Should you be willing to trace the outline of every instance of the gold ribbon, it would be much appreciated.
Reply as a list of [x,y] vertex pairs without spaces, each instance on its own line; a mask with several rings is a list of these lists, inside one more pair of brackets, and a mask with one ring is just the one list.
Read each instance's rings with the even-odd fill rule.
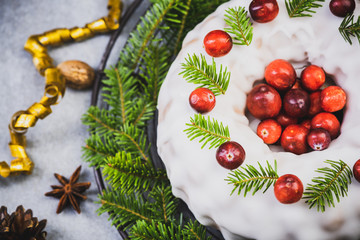
[[41,75],[45,77],[45,92],[40,101],[33,104],[25,111],[18,111],[12,117],[9,125],[10,139],[9,146],[11,154],[15,159],[11,161],[10,166],[4,161],[0,163],[0,176],[5,177],[12,175],[17,175],[21,173],[31,174],[34,165],[26,153],[26,139],[25,134],[28,128],[35,126],[38,119],[43,119],[52,112],[50,106],[58,103],[60,99],[64,96],[66,87],[65,80],[58,69],[53,64],[52,58],[48,55],[47,46],[58,46],[68,42],[75,42],[84,40],[99,34],[115,30],[119,27],[119,21],[122,10],[122,0],[108,0],[108,15],[85,25],[84,27],[74,27],[70,29],[60,28],[51,30],[39,35],[33,35],[29,37],[25,44],[24,49],[32,55],[33,59],[33,63]]

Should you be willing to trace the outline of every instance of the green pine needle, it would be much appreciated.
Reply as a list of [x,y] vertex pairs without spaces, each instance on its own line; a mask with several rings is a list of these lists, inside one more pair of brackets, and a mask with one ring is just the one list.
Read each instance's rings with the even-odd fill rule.
[[209,240],[213,239],[209,236],[206,236],[206,231],[205,227],[201,225],[196,221],[194,221],[190,220],[186,225],[184,230],[183,231],[184,237],[183,239],[193,240],[191,239],[197,240],[201,239],[202,240]]
[[177,210],[179,200],[172,195],[171,185],[167,181],[167,186],[158,184],[158,186],[153,189],[149,194],[149,198],[153,200],[151,204],[151,210],[156,218],[161,220],[161,221],[166,223],[172,220],[177,213],[178,208]]
[[135,225],[130,229],[129,238],[129,239],[136,240],[172,240],[183,240],[181,230],[181,226],[176,222],[171,222],[167,224],[159,222],[158,222],[154,220],[149,223],[145,221],[137,221]]
[[352,45],[352,42],[351,37],[355,37],[358,39],[359,45],[360,43],[360,16],[358,16],[358,18],[356,22],[354,22],[354,15],[347,15],[343,20],[339,28],[339,31],[345,40],[346,41]]
[[142,195],[136,192],[127,195],[122,193],[119,191],[104,191],[103,196],[99,196],[100,200],[99,202],[101,205],[97,212],[101,214],[108,212],[112,220],[112,224],[118,227],[125,227],[125,230],[129,228],[138,221],[146,221],[147,223],[151,223],[153,216],[153,212],[149,209],[150,204]]
[[224,142],[230,141],[230,135],[228,127],[224,127],[222,123],[219,124],[217,120],[213,119],[211,120],[209,115],[207,119],[200,114],[195,114],[193,118],[190,118],[190,123],[185,124],[189,127],[183,131],[186,132],[187,136],[191,141],[197,138],[202,137],[199,141],[200,143],[203,142],[202,148],[204,148],[206,144],[210,143],[209,149],[213,148],[213,147],[217,148]]
[[182,67],[183,71],[180,74],[190,83],[198,84],[200,87],[204,87],[209,89],[213,92],[215,96],[225,93],[228,87],[230,79],[230,72],[227,71],[227,67],[223,70],[222,64],[220,67],[219,73],[217,73],[216,63],[213,58],[211,66],[207,62],[204,56],[201,53],[199,58],[195,53],[193,56],[188,55],[188,58],[185,59],[187,63],[182,63]]
[[311,17],[313,13],[317,13],[312,9],[323,7],[320,3],[321,2],[325,2],[325,0],[285,0],[285,3],[286,7],[289,17],[293,18],[298,17]]
[[226,11],[225,17],[225,21],[230,27],[225,28],[225,31],[231,35],[233,35],[234,42],[232,43],[239,45],[245,45],[249,46],[252,40],[253,34],[253,28],[249,17],[247,16],[248,14],[244,7],[237,7],[233,8],[228,8]]
[[102,166],[103,168],[103,173],[106,177],[106,181],[111,185],[114,190],[120,191],[124,193],[129,194],[134,191],[143,192],[148,190],[155,185],[157,185],[168,182],[165,170],[156,170],[150,165],[141,161],[140,157],[133,158],[130,154],[123,151],[118,153],[113,157],[107,158]]
[[312,179],[313,184],[308,184],[308,185],[304,193],[304,198],[310,209],[313,207],[317,207],[317,210],[324,212],[327,204],[330,208],[335,206],[335,199],[338,203],[341,197],[347,196],[348,188],[351,183],[351,179],[353,175],[352,171],[348,165],[344,162],[340,160],[338,161],[326,160],[325,163],[329,164],[331,167],[326,167],[315,170],[318,173],[323,174],[323,176],[319,176]]
[[279,177],[277,173],[277,163],[275,159],[274,163],[274,167],[271,166],[267,160],[267,166],[264,168],[258,161],[259,170],[255,168],[255,167],[251,165],[247,165],[233,171],[229,173],[228,179],[224,179],[230,184],[234,185],[234,188],[231,193],[232,194],[237,190],[239,196],[244,189],[244,197],[246,197],[247,193],[251,191],[253,196],[257,192],[265,187],[262,193],[265,193],[271,185],[274,185],[276,181]]

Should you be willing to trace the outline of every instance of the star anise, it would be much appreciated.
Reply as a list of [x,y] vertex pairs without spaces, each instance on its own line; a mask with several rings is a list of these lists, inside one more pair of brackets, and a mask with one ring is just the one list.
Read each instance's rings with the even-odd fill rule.
[[45,193],[45,196],[49,196],[59,198],[59,202],[56,213],[58,214],[62,212],[65,207],[70,203],[73,208],[80,214],[81,212],[79,204],[80,200],[85,200],[88,198],[81,193],[85,192],[89,188],[91,184],[90,182],[76,183],[78,181],[81,169],[81,166],[79,166],[72,175],[69,180],[66,178],[56,173],[54,174],[56,178],[62,185],[53,185],[51,186],[53,190],[49,192]]

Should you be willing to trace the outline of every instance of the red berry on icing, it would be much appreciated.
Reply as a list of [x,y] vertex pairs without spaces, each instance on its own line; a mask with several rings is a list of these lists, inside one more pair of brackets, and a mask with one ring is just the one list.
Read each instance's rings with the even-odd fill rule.
[[282,104],[281,98],[279,94],[275,89],[270,86],[266,84],[259,84],[254,87],[247,96],[246,105],[250,113],[255,117],[261,119],[271,118],[277,116],[280,111]]
[[238,168],[243,162],[245,158],[245,152],[243,148],[239,143],[233,141],[229,141],[220,145],[216,153],[216,158],[219,164],[225,168],[228,169],[232,170]]
[[284,128],[288,126],[293,124],[297,124],[298,123],[298,119],[294,117],[292,117],[283,112],[280,112],[276,117],[276,121]]
[[233,44],[231,36],[226,32],[222,30],[213,30],[206,35],[204,39],[204,46],[206,51],[210,56],[215,57],[220,57],[225,55],[231,51]]
[[301,76],[302,85],[306,90],[313,91],[318,90],[325,82],[326,78],[325,73],[322,68],[319,67],[315,65],[311,65],[307,67],[302,71]]
[[346,102],[346,94],[344,90],[340,87],[338,86],[330,86],[322,90],[321,95],[321,105],[322,109],[328,112],[335,112],[340,110],[345,106]]
[[307,137],[307,141],[309,145],[313,150],[320,151],[325,149],[329,146],[331,141],[331,137],[328,131],[320,128],[316,129],[314,129],[310,131]]
[[326,130],[330,133],[331,139],[333,139],[337,137],[340,133],[340,123],[336,116],[331,113],[323,112],[314,116],[311,122],[311,128],[314,129],[318,128],[322,128]]
[[283,107],[286,114],[293,117],[303,117],[307,115],[310,107],[310,99],[309,95],[306,91],[299,89],[290,89],[285,95],[283,101]]
[[355,1],[353,0],[332,0],[329,5],[330,9],[331,12],[336,16],[340,17],[344,17],[348,14],[352,14],[355,8]]
[[276,121],[272,119],[267,119],[260,122],[257,128],[257,135],[267,144],[272,144],[276,142],[277,142],[281,135],[282,129],[281,125]]
[[360,159],[358,160],[357,160],[353,167],[353,173],[355,178],[359,183],[360,181]]
[[321,91],[314,91],[316,92],[312,92],[309,96],[310,97],[310,101],[309,116],[313,116],[321,112],[322,111],[321,104]]
[[295,70],[291,64],[287,61],[280,59],[279,59],[272,61],[265,69],[265,81],[276,89],[280,91],[284,91],[290,89],[294,84],[296,80],[296,74]]
[[306,138],[309,131],[306,127],[299,125],[288,125],[290,126],[286,127],[282,134],[281,139],[281,145],[285,151],[288,151],[299,155],[300,154],[306,153],[308,150],[307,140]]
[[278,15],[279,9],[278,5],[276,0],[254,0],[250,3],[249,10],[250,14],[253,20],[260,23],[264,23],[272,21]]
[[192,108],[198,112],[201,113],[205,113],[211,111],[215,106],[216,101],[215,96],[212,91],[206,88],[197,88],[190,94],[189,98],[189,102]]
[[274,190],[275,196],[279,202],[283,203],[284,204],[289,204],[297,202],[302,198],[303,192],[303,185],[301,181],[297,176],[291,174],[287,174],[278,178],[276,182],[275,181]]

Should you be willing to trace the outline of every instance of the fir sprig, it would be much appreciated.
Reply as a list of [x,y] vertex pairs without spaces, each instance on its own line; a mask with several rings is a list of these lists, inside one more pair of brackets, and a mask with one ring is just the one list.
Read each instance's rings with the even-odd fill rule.
[[298,17],[311,17],[313,13],[317,13],[314,9],[322,7],[322,6],[321,2],[325,2],[325,0],[285,0],[285,3],[286,7],[289,17],[293,18]]
[[339,31],[345,40],[346,41],[352,45],[352,42],[351,37],[355,37],[358,39],[359,45],[360,43],[360,16],[358,16],[358,18],[356,22],[354,22],[354,15],[347,15],[343,20],[339,28]]
[[201,138],[199,141],[200,143],[203,142],[202,149],[209,143],[210,144],[209,149],[213,148],[213,147],[217,148],[223,143],[230,140],[230,135],[228,127],[224,127],[223,124],[214,119],[210,120],[210,116],[206,117],[200,114],[196,114],[190,118],[190,123],[187,123],[188,128],[184,130],[191,142],[196,138]]
[[195,54],[192,56],[188,55],[188,58],[185,59],[186,63],[182,63],[182,68],[184,70],[180,73],[189,83],[193,83],[199,85],[199,87],[205,87],[209,89],[213,92],[215,96],[225,93],[228,87],[230,79],[230,72],[228,72],[226,66],[224,70],[222,65],[220,65],[219,73],[217,73],[217,69],[216,64],[214,59],[212,59],[212,64],[208,64],[206,60],[204,55],[200,54],[200,58]]
[[155,185],[160,185],[163,183],[168,183],[168,179],[164,170],[156,170],[149,165],[142,162],[140,157],[134,157],[130,154],[123,151],[118,153],[113,157],[108,157],[103,166],[103,173],[106,177],[106,179],[111,185],[115,189],[126,194],[129,194],[134,191],[140,192],[141,191],[146,191],[150,189]]
[[230,184],[235,185],[231,193],[232,194],[237,190],[239,196],[243,190],[244,194],[244,198],[251,190],[253,196],[257,192],[265,187],[263,193],[267,191],[270,186],[274,184],[279,177],[277,171],[277,163],[275,159],[274,163],[274,167],[271,166],[267,160],[267,166],[264,168],[258,161],[259,170],[255,168],[255,167],[251,165],[247,165],[231,172],[226,180]]
[[309,206],[309,208],[316,207],[318,211],[324,212],[326,208],[326,205],[330,207],[335,207],[335,199],[338,203],[341,197],[347,196],[348,189],[351,179],[353,175],[352,171],[348,165],[344,162],[340,160],[338,161],[327,160],[324,162],[330,165],[329,167],[320,168],[314,171],[324,175],[319,176],[312,179],[313,184],[308,184],[304,193],[304,198]]
[[141,18],[141,24],[138,24],[136,30],[131,33],[129,38],[127,44],[124,49],[124,54],[120,54],[120,62],[124,65],[128,67],[133,70],[136,68],[140,61],[144,52],[149,44],[149,43],[159,41],[162,39],[160,38],[155,38],[156,32],[159,29],[166,30],[170,28],[167,26],[161,26],[162,22],[166,19],[167,21],[178,22],[179,17],[182,17],[177,14],[170,14],[171,10],[176,9],[183,13],[186,8],[186,4],[179,0],[163,0],[161,1],[157,1],[147,12],[144,17]]
[[225,17],[225,21],[229,27],[225,28],[225,31],[229,33],[231,35],[233,35],[234,42],[232,43],[239,45],[245,45],[249,46],[252,41],[253,35],[253,29],[252,25],[248,16],[248,12],[246,11],[244,7],[237,7],[233,8],[228,8],[226,11]]

